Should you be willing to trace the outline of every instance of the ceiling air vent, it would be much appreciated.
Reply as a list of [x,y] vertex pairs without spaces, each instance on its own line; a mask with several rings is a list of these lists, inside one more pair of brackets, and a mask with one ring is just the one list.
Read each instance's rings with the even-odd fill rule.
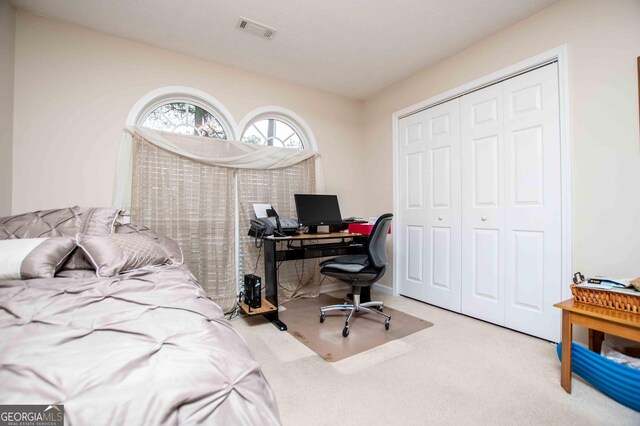
[[240,18],[237,25],[237,28],[243,31],[268,39],[272,39],[277,31],[274,29],[250,20],[244,18]]

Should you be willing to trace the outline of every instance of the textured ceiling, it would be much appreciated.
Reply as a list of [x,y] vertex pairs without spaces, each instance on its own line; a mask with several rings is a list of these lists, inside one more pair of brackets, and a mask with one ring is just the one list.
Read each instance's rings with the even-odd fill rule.
[[[11,0],[16,7],[41,15],[85,26],[100,31],[243,69],[257,72],[326,91],[357,98],[363,98],[398,80],[465,48],[486,37],[552,4],[555,0],[198,0]],[[239,16],[276,28],[277,33],[271,41],[235,30]]]

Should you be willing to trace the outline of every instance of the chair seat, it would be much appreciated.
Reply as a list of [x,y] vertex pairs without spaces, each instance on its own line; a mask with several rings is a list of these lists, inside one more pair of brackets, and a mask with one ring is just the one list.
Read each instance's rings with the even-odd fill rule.
[[323,270],[339,272],[357,273],[360,272],[368,266],[368,255],[346,255],[326,260],[320,263],[320,266],[324,267]]
[[372,280],[376,278],[380,272],[380,270],[368,267],[366,267],[356,272],[352,272],[332,267],[334,266],[326,266],[321,269],[321,274],[342,280],[351,282],[354,286],[369,286],[373,284]]
[[327,266],[331,264],[355,264],[364,266],[368,265],[368,256],[365,254],[361,254],[357,255],[348,255],[340,256],[322,261],[319,266]]
[[365,267],[364,265],[354,264],[332,264],[327,266],[328,270],[334,270],[355,273],[362,271]]

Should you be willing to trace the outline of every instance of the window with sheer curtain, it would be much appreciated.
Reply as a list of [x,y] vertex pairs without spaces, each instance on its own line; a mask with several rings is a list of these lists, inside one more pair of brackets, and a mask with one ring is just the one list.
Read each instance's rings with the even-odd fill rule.
[[[249,124],[243,133],[242,143],[253,147],[250,152],[238,148],[239,142],[223,141],[224,126],[217,127],[212,119],[193,108],[182,106],[169,112],[162,105],[140,118],[140,126],[129,129],[131,146],[130,185],[130,203],[131,221],[147,226],[176,240],[183,250],[185,261],[209,296],[226,311],[234,306],[241,277],[248,273],[263,274],[263,260],[252,236],[247,236],[254,203],[271,203],[281,216],[296,216],[293,193],[316,193],[316,153],[307,149],[302,132],[284,121],[262,116]],[[279,295],[283,301],[303,296],[316,295],[319,290],[317,261],[289,262],[279,268]],[[257,128],[262,139],[244,140],[252,136],[250,126]],[[272,165],[274,155],[270,150],[287,159]],[[206,122],[217,141],[211,141],[209,131],[198,125]]]

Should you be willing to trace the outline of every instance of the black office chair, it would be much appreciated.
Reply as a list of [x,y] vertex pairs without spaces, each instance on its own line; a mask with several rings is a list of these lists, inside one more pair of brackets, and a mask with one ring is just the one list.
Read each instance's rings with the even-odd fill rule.
[[345,326],[342,333],[345,338],[349,335],[350,321],[355,312],[362,312],[374,313],[385,318],[385,330],[389,329],[391,317],[383,312],[383,301],[373,301],[360,303],[361,287],[369,287],[379,280],[386,272],[387,259],[385,243],[393,215],[389,213],[378,218],[370,235],[367,240],[366,246],[367,254],[341,256],[321,262],[321,274],[339,279],[351,284],[353,291],[353,304],[347,303],[320,307],[320,322],[323,323],[325,319],[325,313],[329,311],[351,309],[345,322]]

